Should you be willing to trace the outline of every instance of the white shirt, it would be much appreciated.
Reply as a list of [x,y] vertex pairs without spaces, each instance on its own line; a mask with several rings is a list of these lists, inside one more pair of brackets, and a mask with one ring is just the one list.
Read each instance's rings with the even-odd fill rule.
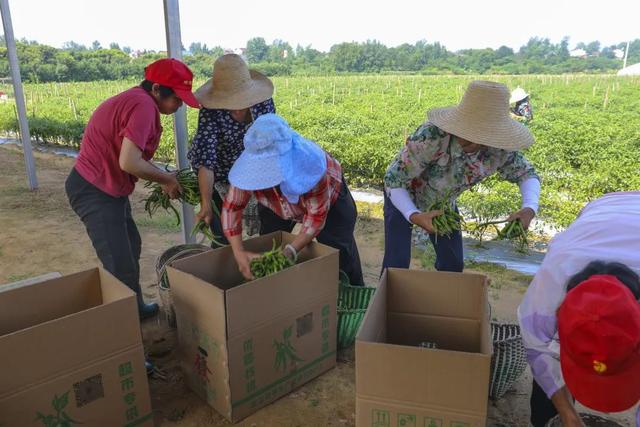
[[640,191],[629,192],[610,193],[588,204],[573,223],[564,232],[557,235],[551,242],[542,264],[529,287],[518,310],[518,316],[529,363],[535,379],[549,397],[564,386],[559,359],[560,346],[558,341],[556,312],[564,299],[568,280],[586,266],[590,261],[621,262],[640,275]]

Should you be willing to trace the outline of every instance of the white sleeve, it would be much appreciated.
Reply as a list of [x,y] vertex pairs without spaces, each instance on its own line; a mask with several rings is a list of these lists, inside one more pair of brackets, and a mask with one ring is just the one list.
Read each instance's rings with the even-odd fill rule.
[[395,188],[391,189],[386,189],[389,198],[393,204],[403,215],[407,221],[411,223],[409,219],[413,213],[420,213],[420,210],[418,210],[409,193],[405,188]]
[[527,179],[523,181],[519,184],[520,191],[522,198],[522,208],[530,207],[537,214],[539,206],[539,201],[541,185],[538,178],[533,177]]
[[564,384],[559,358],[560,347],[557,338],[557,318],[556,311],[563,301],[565,294],[565,285],[570,275],[558,261],[565,258],[547,254],[540,268],[529,286],[521,304],[516,311],[521,329],[522,338],[528,362],[534,378],[550,399]]

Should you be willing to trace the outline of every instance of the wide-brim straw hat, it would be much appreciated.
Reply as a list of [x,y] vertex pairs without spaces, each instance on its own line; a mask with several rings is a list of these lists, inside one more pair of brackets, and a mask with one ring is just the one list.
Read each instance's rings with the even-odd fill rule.
[[195,96],[203,107],[210,109],[242,110],[264,101],[272,97],[274,90],[273,84],[268,77],[254,70],[250,70],[244,60],[237,54],[226,54],[217,59],[214,64],[213,77],[210,79],[195,92]]
[[528,97],[529,95],[525,90],[519,87],[518,87],[511,93],[510,102],[511,104],[516,103]]
[[510,117],[509,108],[510,93],[506,86],[497,82],[481,81],[473,81],[469,85],[459,105],[451,107],[428,110],[428,120],[441,129],[456,136],[477,144],[509,151],[516,151],[524,149],[534,144],[534,138],[528,128]]

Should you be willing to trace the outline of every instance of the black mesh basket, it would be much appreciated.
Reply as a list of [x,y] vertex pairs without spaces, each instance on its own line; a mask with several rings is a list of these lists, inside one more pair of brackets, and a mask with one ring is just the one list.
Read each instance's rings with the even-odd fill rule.
[[494,400],[500,399],[513,385],[521,375],[525,369],[527,364],[526,355],[521,336],[520,328],[518,324],[499,323],[492,322],[491,327],[493,346],[493,355],[491,363],[491,367],[489,397]]

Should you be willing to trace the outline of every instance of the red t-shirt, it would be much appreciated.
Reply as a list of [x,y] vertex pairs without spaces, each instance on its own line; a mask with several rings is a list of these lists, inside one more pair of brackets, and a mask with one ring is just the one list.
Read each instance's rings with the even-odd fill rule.
[[145,160],[150,160],[153,156],[158,147],[162,130],[159,110],[153,97],[140,87],[135,87],[108,99],[98,106],[92,115],[84,132],[75,168],[82,177],[104,192],[115,197],[128,196],[133,192],[137,178],[121,169],[119,165],[119,156],[124,136],[128,138],[139,147]]

